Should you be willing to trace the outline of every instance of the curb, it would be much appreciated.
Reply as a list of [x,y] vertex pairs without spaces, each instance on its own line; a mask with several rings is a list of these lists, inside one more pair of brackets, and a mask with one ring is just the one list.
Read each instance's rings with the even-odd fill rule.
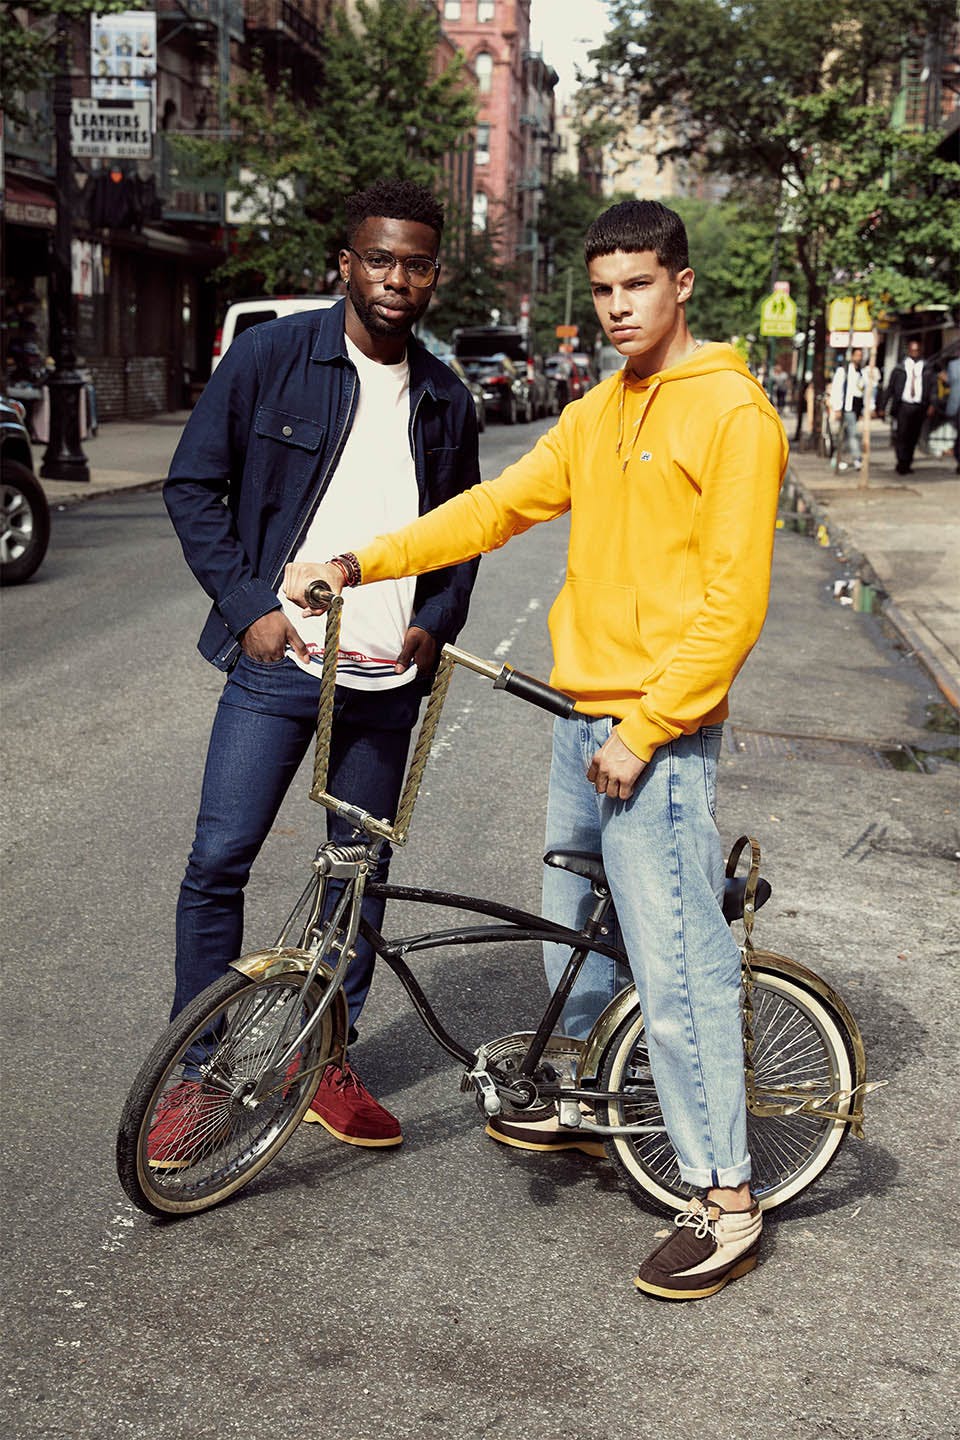
[[[883,617],[897,634],[911,654],[918,660],[952,708],[960,714],[960,683],[930,650],[910,619],[890,596],[885,584],[867,557],[850,541],[845,531],[831,525],[827,509],[803,485],[792,465],[788,464],[784,486],[787,514],[804,514],[811,518],[805,533],[822,547],[842,551],[842,562],[851,568],[856,579],[874,591],[876,604],[871,611]],[[802,509],[795,503],[802,500]]]
[[99,486],[93,481],[94,488],[82,491],[73,490],[62,496],[56,496],[48,490],[45,482],[38,477],[40,483],[43,487],[49,505],[52,510],[69,508],[128,493],[144,493],[154,491],[163,486],[165,479],[146,480],[113,486]]

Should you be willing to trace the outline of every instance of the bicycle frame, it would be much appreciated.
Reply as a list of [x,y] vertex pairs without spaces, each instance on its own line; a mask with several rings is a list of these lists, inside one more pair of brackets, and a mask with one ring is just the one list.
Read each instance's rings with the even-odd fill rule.
[[[272,954],[298,953],[305,968],[304,991],[323,973],[326,985],[317,1009],[274,1064],[282,1070],[338,994],[359,933],[400,980],[426,1030],[449,1055],[466,1066],[468,1078],[482,1096],[488,1114],[498,1113],[502,1095],[522,1107],[537,1098],[562,1099],[561,1119],[599,1134],[659,1133],[661,1126],[603,1126],[581,1118],[578,1101],[616,1100],[618,1095],[581,1084],[596,1072],[596,1062],[623,1013],[623,996],[618,996],[599,1018],[586,1042],[570,1042],[581,1050],[574,1087],[534,1078],[577,976],[591,950],[628,964],[624,950],[603,940],[611,896],[598,888],[594,912],[582,931],[574,931],[539,916],[491,901],[430,889],[369,881],[383,844],[404,845],[455,665],[462,665],[493,680],[495,688],[511,688],[512,680],[542,694],[526,696],[552,709],[544,694],[562,697],[504,665],[497,666],[450,645],[444,646],[393,821],[376,817],[326,791],[330,749],[342,598],[337,595],[329,602],[317,722],[315,759],[311,799],[343,817],[369,838],[355,845],[322,844],[317,850],[313,876],[287,919]],[[570,946],[571,956],[523,1055],[518,1076],[511,1078],[485,1055],[485,1045],[469,1050],[446,1031],[404,958],[411,953],[448,946],[490,944],[509,940],[550,941]],[[752,1062],[752,930],[759,873],[759,846],[743,837],[734,848],[727,870],[730,877],[745,845],[751,844],[751,863],[744,904],[745,1057],[748,1106],[755,1115],[788,1115],[804,1109],[850,1124],[856,1134],[862,1134],[864,1095],[884,1082],[866,1082],[864,1049],[855,1021],[835,991],[811,972],[803,971],[845,1016],[854,1040],[857,1083],[849,1093],[815,1097],[793,1089],[757,1091]],[[472,912],[500,922],[494,925],[463,925],[389,941],[362,918],[360,910],[364,894]],[[330,918],[322,920],[330,880],[345,882]],[[321,958],[335,944],[340,951],[332,972]],[[299,930],[299,944],[295,953],[288,946]]]

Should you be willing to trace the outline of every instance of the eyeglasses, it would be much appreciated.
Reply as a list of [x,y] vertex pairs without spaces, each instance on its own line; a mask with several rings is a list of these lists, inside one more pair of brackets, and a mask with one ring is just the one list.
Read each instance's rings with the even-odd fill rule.
[[366,275],[373,281],[382,281],[399,265],[408,283],[417,288],[425,288],[432,284],[440,268],[439,263],[426,257],[418,256],[401,259],[384,250],[370,250],[361,254],[349,245],[348,250],[358,258]]

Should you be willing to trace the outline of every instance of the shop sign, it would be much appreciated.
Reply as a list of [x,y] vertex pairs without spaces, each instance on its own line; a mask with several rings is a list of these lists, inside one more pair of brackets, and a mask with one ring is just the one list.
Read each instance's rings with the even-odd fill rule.
[[94,99],[111,100],[154,100],[157,65],[156,13],[144,10],[123,12],[91,17],[91,95]]
[[71,150],[74,157],[127,158],[150,158],[152,151],[151,106],[148,100],[117,102],[113,103],[87,99],[73,99],[71,117]]

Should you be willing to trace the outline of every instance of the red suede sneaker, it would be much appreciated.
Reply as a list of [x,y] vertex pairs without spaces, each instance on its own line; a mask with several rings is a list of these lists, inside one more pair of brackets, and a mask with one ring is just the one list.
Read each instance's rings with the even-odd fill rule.
[[229,1125],[226,1097],[221,1093],[210,1089],[197,1080],[183,1080],[173,1087],[160,1101],[147,1142],[148,1164],[156,1169],[181,1169],[193,1164],[202,1153],[212,1151]]
[[303,1118],[305,1122],[317,1122],[340,1141],[363,1147],[384,1147],[398,1145],[403,1141],[399,1121],[375,1100],[349,1065],[339,1066],[331,1064],[324,1072],[315,1095]]

